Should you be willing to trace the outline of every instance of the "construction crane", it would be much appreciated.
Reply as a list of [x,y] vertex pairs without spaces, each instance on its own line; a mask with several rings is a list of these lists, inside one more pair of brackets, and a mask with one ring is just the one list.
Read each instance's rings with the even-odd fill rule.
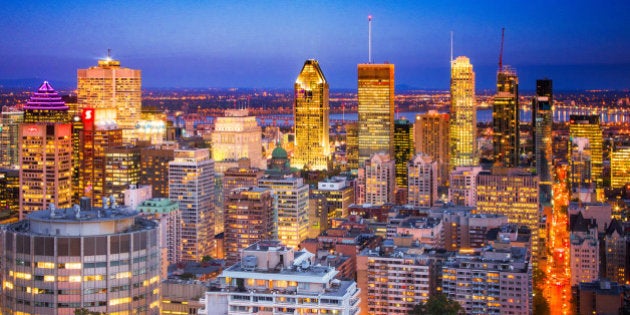
[[503,67],[503,55],[504,41],[504,37],[505,29],[503,26],[502,31],[502,33],[500,51],[499,60],[498,64],[499,68],[499,71],[502,71]]

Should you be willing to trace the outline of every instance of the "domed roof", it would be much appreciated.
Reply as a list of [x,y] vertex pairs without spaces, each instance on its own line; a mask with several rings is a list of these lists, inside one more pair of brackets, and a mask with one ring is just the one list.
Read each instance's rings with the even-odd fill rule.
[[278,158],[287,159],[288,157],[286,150],[279,146],[272,151],[272,158]]

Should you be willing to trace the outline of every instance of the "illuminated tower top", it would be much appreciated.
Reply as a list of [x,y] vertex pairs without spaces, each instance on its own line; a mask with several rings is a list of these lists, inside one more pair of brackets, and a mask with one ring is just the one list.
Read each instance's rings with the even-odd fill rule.
[[30,123],[33,122],[67,122],[68,118],[68,107],[54,88],[45,80],[35,93],[32,94],[29,100],[23,109],[25,113],[24,122]]

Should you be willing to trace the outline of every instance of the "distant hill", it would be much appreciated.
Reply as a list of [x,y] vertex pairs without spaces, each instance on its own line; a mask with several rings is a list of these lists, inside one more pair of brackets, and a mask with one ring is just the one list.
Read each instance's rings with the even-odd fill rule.
[[[0,88],[15,88],[31,90],[36,89],[40,86],[45,79],[39,78],[24,78],[22,79],[0,79]],[[51,85],[57,90],[67,90],[76,88],[76,83],[74,82],[62,81],[48,80]]]

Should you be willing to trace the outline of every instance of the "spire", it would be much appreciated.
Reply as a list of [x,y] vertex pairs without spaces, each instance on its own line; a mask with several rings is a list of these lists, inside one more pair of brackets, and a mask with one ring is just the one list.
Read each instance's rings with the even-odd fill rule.
[[452,63],[453,59],[453,31],[451,31],[450,34],[450,60]]
[[370,15],[368,15],[368,63],[373,63],[372,56],[372,16]]

